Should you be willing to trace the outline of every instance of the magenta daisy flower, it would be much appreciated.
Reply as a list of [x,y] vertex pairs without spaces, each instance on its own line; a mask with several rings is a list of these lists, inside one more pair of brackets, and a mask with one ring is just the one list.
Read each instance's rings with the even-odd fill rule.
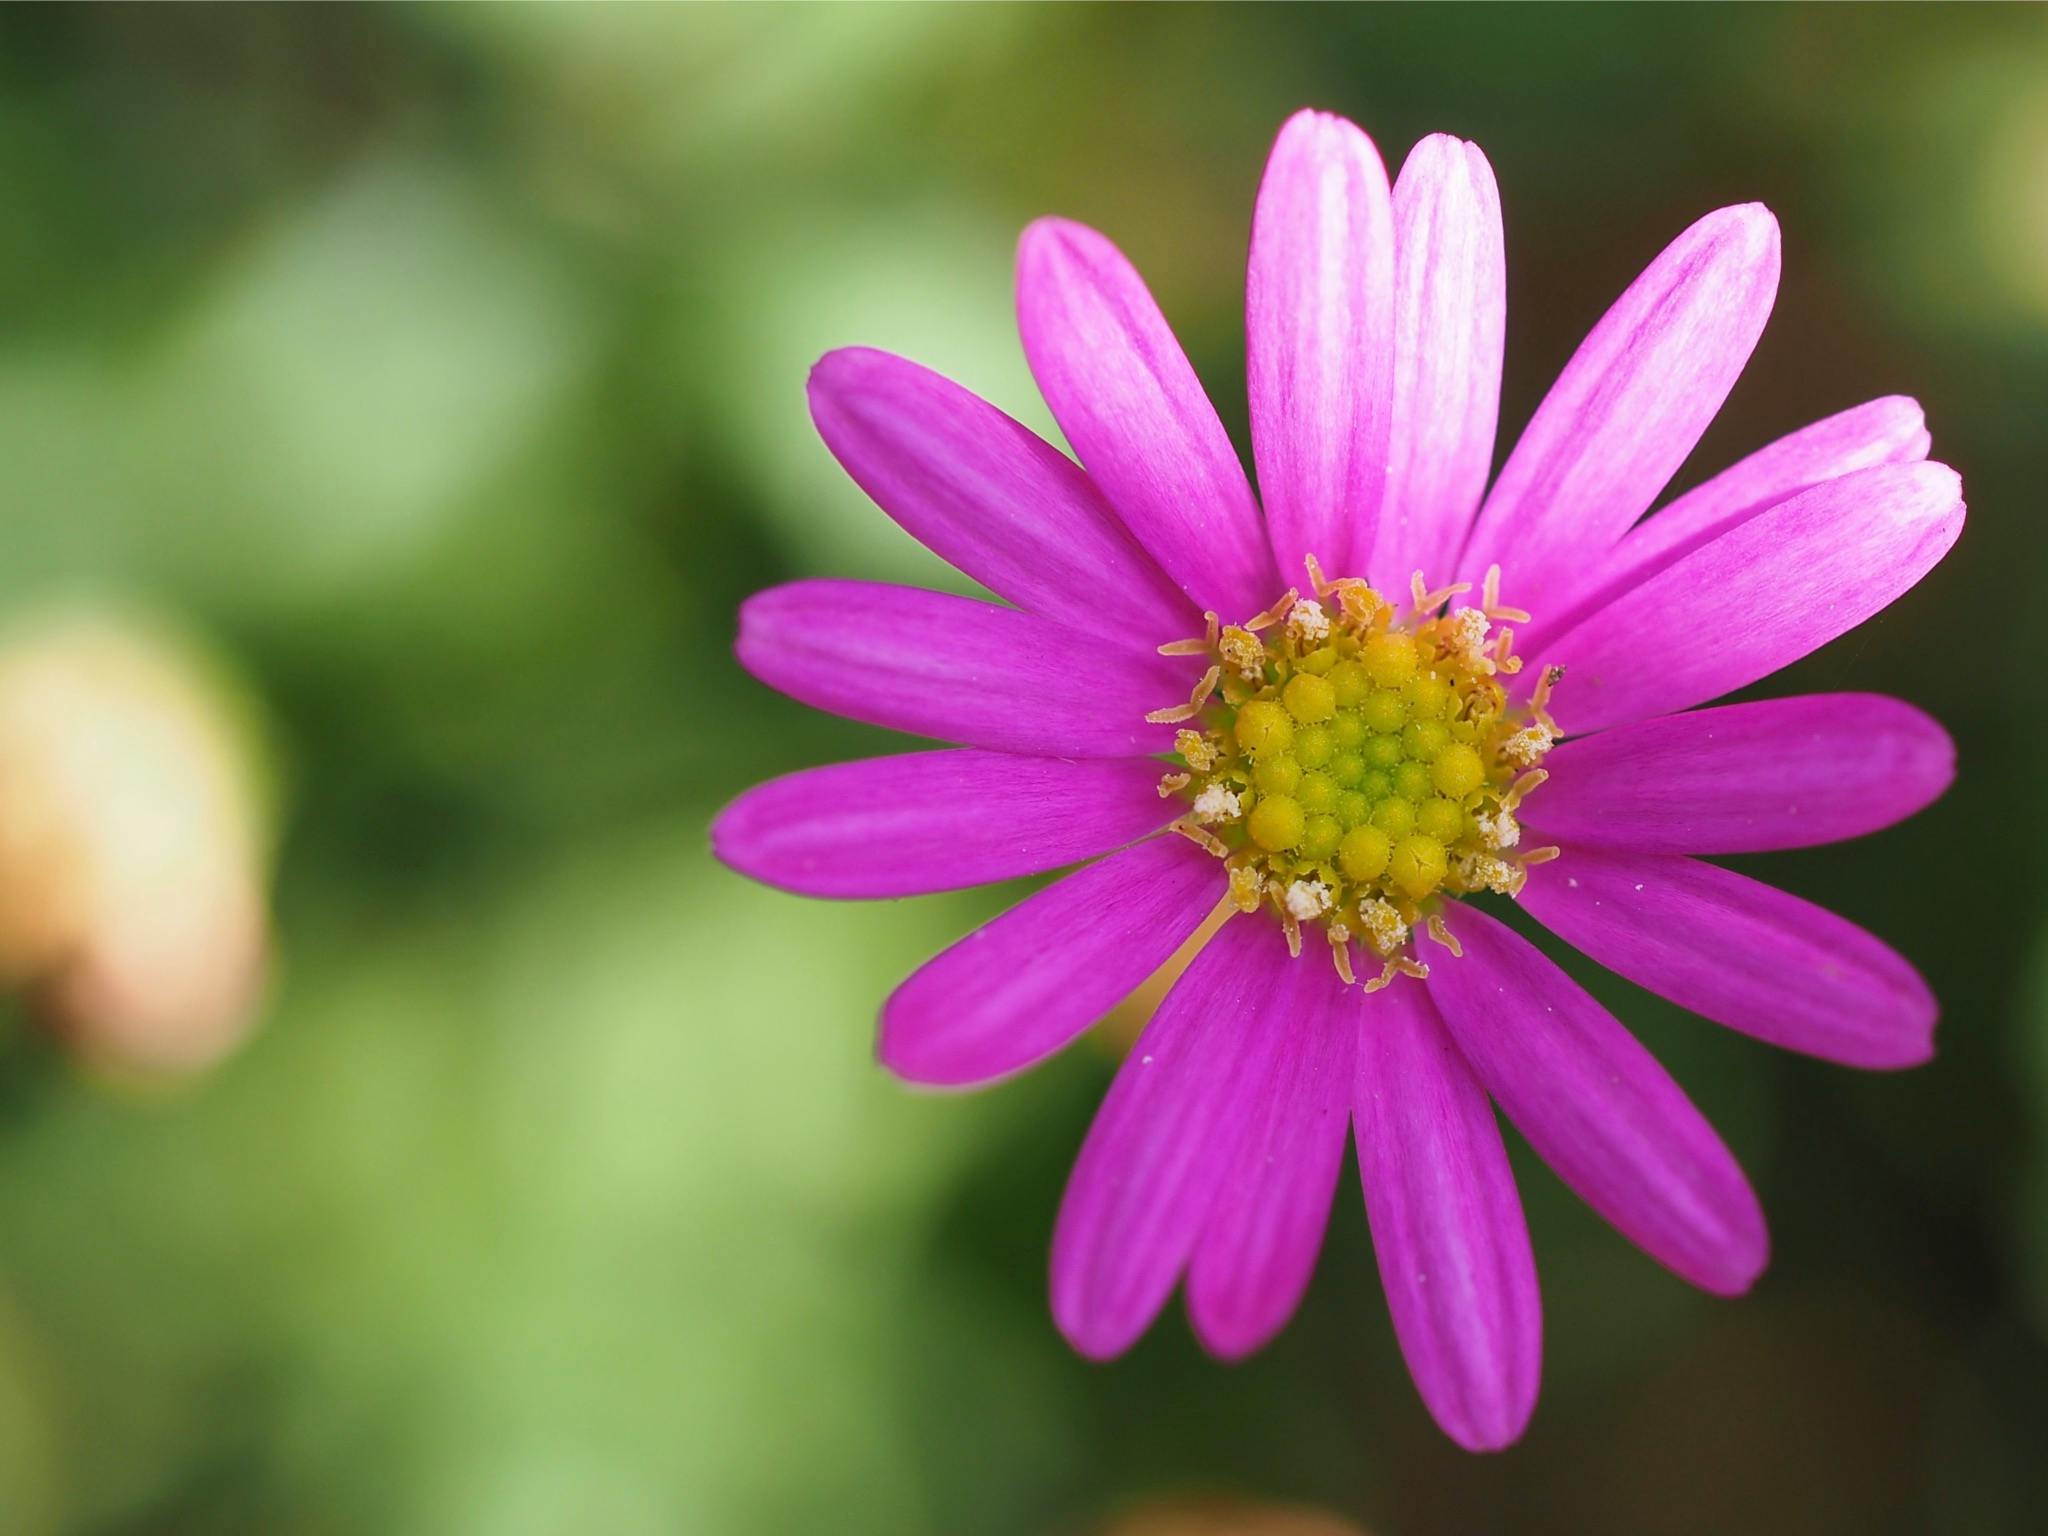
[[958,746],[795,773],[743,794],[713,826],[718,856],[753,878],[811,896],[888,899],[1084,865],[930,960],[882,1008],[879,1057],[913,1083],[970,1087],[1025,1068],[1075,1038],[1167,961],[1216,912],[1230,914],[1172,987],[1118,1073],[1075,1165],[1052,1242],[1052,1312],[1079,1352],[1113,1357],[1142,1334],[1181,1280],[1195,1333],[1219,1357],[1256,1350],[1292,1315],[1319,1252],[1349,1131],[1397,1339],[1428,1409],[1461,1445],[1495,1449],[1518,1438],[1538,1392],[1541,1318],[1534,1263],[1494,1104],[1570,1187],[1654,1259],[1709,1292],[1744,1292],[1768,1258],[1760,1206],[1730,1152],[1673,1080],[1609,1012],[1474,898],[1505,897],[1599,963],[1688,1009],[1777,1045],[1865,1068],[1906,1067],[1930,1056],[1936,1002],[1905,959],[1843,918],[1698,857],[1808,846],[1875,831],[1928,805],[1952,779],[1953,745],[1934,720],[1895,699],[1842,693],[1695,709],[1772,673],[1870,617],[1914,585],[1957,539],[1965,508],[1910,399],[1875,399],[1784,437],[1643,518],[1719,408],[1763,329],[1779,275],[1776,221],[1756,204],[1715,211],[1682,233],[1621,296],[1572,357],[1489,490],[1504,333],[1504,243],[1493,175],[1476,146],[1442,135],[1416,145],[1391,188],[1372,142],[1346,120],[1303,112],[1278,135],[1253,217],[1246,308],[1255,493],[1203,389],[1138,275],[1103,235],[1057,219],[1031,225],[1019,249],[1019,319],[1028,362],[1081,467],[981,399],[906,360],[858,349],[825,357],[809,383],[817,429],[851,476],[908,532],[1014,606],[860,581],[797,581],[745,604],[737,653],[755,676],[812,706]]

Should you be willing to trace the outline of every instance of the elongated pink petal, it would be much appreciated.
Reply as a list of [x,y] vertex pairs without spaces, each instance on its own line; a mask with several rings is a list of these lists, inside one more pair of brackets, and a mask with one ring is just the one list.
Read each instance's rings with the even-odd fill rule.
[[1583,1200],[1651,1256],[1697,1286],[1723,1295],[1746,1291],[1768,1260],[1768,1241],[1762,1211],[1732,1155],[1678,1086],[1622,1025],[1524,938],[1474,908],[1456,904],[1449,925],[1465,951],[1461,959],[1432,947],[1428,988],[1471,1070],[1537,1152]]
[[1426,988],[1401,983],[1367,1000],[1360,1037],[1355,1117],[1359,1163],[1369,1221],[1395,1329],[1411,1374],[1434,1418],[1460,1445],[1475,1451],[1500,1449],[1519,1438],[1536,1401],[1541,1366],[1541,1307],[1528,1230],[1492,1106],[1441,1023]]
[[1896,1068],[1919,1064],[1931,1057],[1937,1003],[1918,973],[1888,945],[1828,910],[1743,876],[1690,858],[1568,847],[1563,858],[1533,871],[1520,903],[1539,921],[1603,966],[1709,1019],[1786,1048],[1859,1067]]
[[1026,613],[973,599],[894,585],[811,579],[760,592],[742,606],[737,655],[755,677],[813,707],[913,734],[1003,751],[1077,757],[1139,756],[1171,750],[1174,727],[1146,723],[1144,714],[1186,700],[1197,670],[1193,662],[1104,645],[1101,639]]
[[1588,335],[1535,414],[1486,500],[1461,567],[1467,577],[1499,562],[1512,600],[1537,612],[1564,608],[1577,596],[1599,559],[1650,506],[1717,413],[1759,338],[1775,295],[1780,264],[1777,221],[1759,204],[1719,209],[1688,228],[1644,271]]
[[1164,963],[1212,910],[1226,888],[1221,867],[1213,857],[1179,836],[1162,836],[1104,858],[1026,899],[931,960],[897,988],[882,1009],[878,1054],[883,1065],[909,1081],[948,1088],[981,1084],[1033,1065],[1097,1021]]
[[800,894],[841,898],[884,898],[964,888],[1054,869],[1118,848],[1162,826],[1183,807],[1157,795],[1160,764],[1142,759],[1064,760],[973,750],[946,750],[870,759],[797,772],[756,786],[726,806],[710,827],[714,853],[739,873]]
[[1023,347],[1041,391],[1074,450],[1136,538],[1198,607],[1229,616],[1250,616],[1272,603],[1278,585],[1256,502],[1235,451],[1184,354],[1139,276],[1106,237],[1068,220],[1041,219],[1027,228],[1019,245],[1018,308]]
[[1545,764],[1551,778],[1522,806],[1522,820],[1544,839],[1652,853],[1740,853],[1813,846],[1871,833],[1912,815],[1943,793],[1954,777],[1955,751],[1947,732],[1927,714],[1902,701],[1876,694],[1843,693],[1764,700],[1651,718],[1570,741],[1552,751]]
[[1582,619],[1673,562],[1771,506],[1840,475],[1884,464],[1917,463],[1925,458],[1931,442],[1919,404],[1906,396],[1881,398],[1816,422],[1755,452],[1684,495],[1633,528],[1601,560],[1584,593],[1565,609],[1545,609],[1520,631],[1520,649],[1534,654]]
[[1965,518],[1959,479],[1948,466],[1931,462],[1864,470],[1824,483],[1744,522],[1628,592],[1540,653],[1542,662],[1568,668],[1554,707],[1566,728],[1575,734],[1691,707],[1767,676],[1853,628],[1911,589],[1955,542]]
[[1349,121],[1327,114],[1303,110],[1284,125],[1270,155],[1257,203],[1249,256],[1246,306],[1247,358],[1252,439],[1274,560],[1285,583],[1303,582],[1305,556],[1314,555],[1329,575],[1355,573],[1354,549],[1369,548],[1385,480],[1392,351],[1394,248],[1389,188],[1380,156],[1368,137]]
[[1051,1302],[1056,1323],[1077,1350],[1092,1358],[1109,1358],[1129,1347],[1154,1318],[1178,1279],[1264,1099],[1284,1021],[1294,1005],[1309,968],[1291,961],[1279,926],[1258,916],[1227,921],[1171,990],[1118,1073],[1076,1161],[1056,1225],[1051,1260]]
[[1297,1004],[1290,1012],[1265,1011],[1245,1023],[1268,1033],[1275,1060],[1236,1156],[1195,1246],[1187,1281],[1187,1306],[1193,1329],[1206,1348],[1218,1356],[1235,1360],[1263,1346],[1290,1319],[1307,1287],[1324,1237],[1349,1125],[1354,1050],[1360,1011],[1360,992],[1344,985],[1327,959],[1311,951],[1293,964]]
[[1084,472],[1063,454],[995,407],[935,372],[884,351],[855,347],[830,353],[813,368],[809,383],[810,408],[819,434],[850,476],[889,516],[941,558],[1027,611],[1143,648],[1200,631],[1200,615],[1135,542]]
[[1396,263],[1394,368],[1387,483],[1374,542],[1360,570],[1387,591],[1405,594],[1411,573],[1421,569],[1432,583],[1447,582],[1473,522],[1490,471],[1497,422],[1505,329],[1505,254],[1498,192],[1490,166],[1477,146],[1447,135],[1422,139],[1410,153],[1393,188]]

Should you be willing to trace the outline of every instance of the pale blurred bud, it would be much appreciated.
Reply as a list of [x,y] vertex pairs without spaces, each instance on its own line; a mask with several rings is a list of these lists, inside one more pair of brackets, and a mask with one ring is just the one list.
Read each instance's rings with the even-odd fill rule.
[[211,1064],[239,1042],[252,1024],[267,968],[268,932],[264,886],[265,820],[253,765],[254,731],[216,671],[190,647],[157,630],[112,615],[73,616],[21,625],[0,638],[0,984],[27,989],[38,1021],[98,1066],[151,1073],[187,1072]]
[[1100,1536],[1367,1536],[1362,1528],[1325,1512],[1305,1507],[1257,1504],[1232,1500],[1201,1498],[1163,1501],[1143,1506],[1103,1530]]

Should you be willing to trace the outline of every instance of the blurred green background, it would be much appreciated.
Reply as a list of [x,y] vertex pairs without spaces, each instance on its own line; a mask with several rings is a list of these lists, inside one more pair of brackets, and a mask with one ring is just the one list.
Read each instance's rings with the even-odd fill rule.
[[[17,1006],[0,1052],[0,1531],[12,1533],[1030,1533],[1095,1531],[1151,1498],[1216,1495],[1318,1505],[1373,1532],[2032,1532],[2048,1490],[2048,947],[2043,946],[2042,475],[2048,407],[2048,11],[2040,8],[479,8],[8,9],[0,31],[0,617],[76,600],[166,616],[206,641],[264,724],[277,800],[275,974],[258,1032],[209,1074],[148,1086],[66,1058]],[[1783,221],[1786,271],[1771,330],[1682,484],[1817,416],[1889,391],[1916,394],[1973,508],[1962,545],[1885,616],[1767,687],[1885,689],[1933,709],[1959,738],[1961,780],[1932,812],[1875,840],[1745,864],[1890,936],[1926,970],[1946,1005],[1937,1063],[1907,1076],[1865,1076],[1771,1052],[1607,981],[1595,984],[1689,1087],[1746,1163],[1774,1222],[1776,1261],[1751,1299],[1717,1303],[1663,1273],[1521,1160],[1547,1306],[1545,1393],[1525,1442],[1500,1458],[1464,1457],[1428,1421],[1393,1347],[1349,1170],[1315,1287],[1293,1328],[1246,1366],[1207,1362],[1174,1312],[1122,1363],[1073,1358],[1046,1317],[1043,1258],[1065,1170],[1114,1063],[1094,1045],[980,1097],[914,1096],[871,1065],[872,1012],[893,981],[1014,892],[865,907],[808,903],[747,885],[709,861],[706,818],[756,778],[889,745],[767,693],[730,660],[734,606],[750,590],[804,573],[955,583],[843,479],[807,425],[803,374],[823,350],[859,342],[914,354],[1050,433],[1013,338],[1010,249],[1031,216],[1060,211],[1103,227],[1146,272],[1242,446],[1242,251],[1270,135],[1305,103],[1354,115],[1394,163],[1426,131],[1478,139],[1497,168],[1508,224],[1510,319],[1503,448],[1592,319],[1671,235],[1714,205],[1761,198]]]

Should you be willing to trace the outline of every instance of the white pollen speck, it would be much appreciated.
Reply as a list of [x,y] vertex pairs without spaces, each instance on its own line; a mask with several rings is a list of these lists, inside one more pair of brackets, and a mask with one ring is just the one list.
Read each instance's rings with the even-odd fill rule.
[[1367,939],[1381,956],[1391,956],[1409,937],[1409,926],[1392,903],[1376,898],[1360,904],[1359,914]]
[[1516,818],[1508,811],[1502,810],[1492,814],[1479,814],[1474,818],[1479,832],[1489,848],[1497,850],[1512,848],[1519,842],[1521,830]]
[[1530,767],[1540,761],[1557,739],[1555,734],[1538,722],[1525,727],[1507,738],[1499,749],[1503,759],[1515,767]]
[[1296,879],[1285,890],[1283,900],[1287,911],[1298,920],[1306,922],[1329,910],[1333,898],[1328,888],[1318,882]]
[[1503,895],[1515,894],[1516,870],[1514,866],[1490,854],[1460,854],[1456,864],[1457,873],[1469,888],[1490,890]]
[[1287,619],[1288,630],[1298,641],[1321,641],[1330,632],[1330,622],[1320,603],[1311,599],[1301,599],[1294,604]]
[[1141,1059],[1141,1065],[1149,1065],[1153,1063],[1154,1057],[1149,1054],[1145,1054]]
[[1235,820],[1241,812],[1238,795],[1223,784],[1211,783],[1203,789],[1194,803],[1193,814],[1197,823],[1210,823]]
[[1568,887],[1575,889],[1579,888],[1579,883],[1575,877],[1568,877]]
[[1635,891],[1640,892],[1644,889],[1644,885],[1641,883],[1637,883],[1634,887]]
[[1490,622],[1482,610],[1474,608],[1463,608],[1450,615],[1447,626],[1447,639],[1453,652],[1468,659],[1478,657],[1485,649]]

